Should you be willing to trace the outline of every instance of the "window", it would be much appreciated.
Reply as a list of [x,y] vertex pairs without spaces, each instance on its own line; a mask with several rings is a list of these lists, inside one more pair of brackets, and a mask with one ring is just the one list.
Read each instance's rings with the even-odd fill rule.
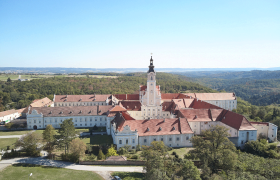
[[34,123],[36,123],[36,120],[34,120]]
[[156,141],[156,138],[154,138],[154,141]]
[[77,122],[77,119],[75,119],[75,122]]
[[161,138],[161,141],[163,141],[163,138]]
[[126,144],[128,144],[128,139],[126,139]]
[[55,123],[57,123],[57,120],[55,118]]
[[132,149],[135,149],[135,146],[132,146]]
[[148,142],[147,141],[147,139],[144,139],[144,143]]
[[84,125],[87,126],[87,124]]
[[90,125],[91,126],[92,126],[91,122]]
[[251,136],[253,136],[254,132],[253,133],[252,131]]
[[82,126],[82,124],[79,125]]
[[132,143],[135,143],[135,139],[132,139]]
[[273,138],[273,135],[272,136]]
[[80,122],[82,122],[82,118],[80,118]]
[[41,123],[41,121],[38,122]]
[[95,118],[95,121],[97,121],[97,118]]
[[177,141],[181,140],[179,139],[181,138],[177,137]]
[[189,140],[189,136],[188,137],[187,135],[186,140]]
[[85,121],[87,121],[87,118],[85,118]]
[[241,145],[242,144],[245,142],[241,141]]
[[122,140],[119,140],[119,144],[122,144]]
[[90,121],[92,121],[92,118],[90,118]]
[[203,125],[200,126],[203,127]]
[[172,138],[169,138],[169,141],[172,141]]

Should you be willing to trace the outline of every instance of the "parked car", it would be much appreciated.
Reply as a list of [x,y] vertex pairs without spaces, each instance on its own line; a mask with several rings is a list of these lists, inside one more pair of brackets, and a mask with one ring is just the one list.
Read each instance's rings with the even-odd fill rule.
[[114,180],[120,180],[122,179],[118,176],[114,176]]

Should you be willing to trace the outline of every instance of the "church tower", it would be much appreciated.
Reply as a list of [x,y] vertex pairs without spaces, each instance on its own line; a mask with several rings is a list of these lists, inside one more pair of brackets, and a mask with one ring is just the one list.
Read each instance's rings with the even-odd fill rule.
[[161,99],[160,86],[157,86],[156,83],[156,73],[154,69],[153,60],[152,55],[150,61],[149,69],[147,73],[147,86],[140,86],[140,90],[139,94],[140,98],[140,101],[142,105],[141,107],[142,115],[145,118],[155,118],[155,119],[160,117],[162,113],[161,114],[162,109],[161,104]]

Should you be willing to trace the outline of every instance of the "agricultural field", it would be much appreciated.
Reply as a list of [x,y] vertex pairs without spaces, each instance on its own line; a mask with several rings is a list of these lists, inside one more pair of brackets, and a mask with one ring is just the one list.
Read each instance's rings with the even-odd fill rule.
[[[30,79],[28,80],[37,79],[45,78],[60,77],[65,77],[84,78],[88,76],[86,75],[78,75],[80,74],[74,75],[67,75],[69,74],[61,75],[51,75],[45,74],[42,74],[38,75],[21,75],[21,79]],[[6,80],[10,77],[11,80],[18,80],[19,76],[18,74],[0,74],[0,81],[8,81]],[[119,76],[113,76],[97,75],[89,75],[89,77],[94,78],[116,78]]]

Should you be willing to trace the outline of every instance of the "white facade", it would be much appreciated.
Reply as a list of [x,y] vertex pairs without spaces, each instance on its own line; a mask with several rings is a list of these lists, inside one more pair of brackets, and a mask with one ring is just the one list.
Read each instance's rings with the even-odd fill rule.
[[237,108],[237,100],[204,100],[204,101],[217,106],[227,110],[233,111],[232,110]]
[[[2,115],[0,117],[0,122],[8,120],[12,120],[11,121],[18,118],[19,116],[20,118],[20,113],[19,113],[15,110],[10,110],[2,112],[1,113]],[[10,111],[10,114],[9,112]]]
[[96,125],[98,127],[106,127],[106,129],[110,128],[110,124],[108,124],[108,120],[111,119],[105,115],[101,115],[83,116],[62,116],[64,117],[58,116],[48,117],[44,117],[43,114],[38,113],[35,109],[30,113],[32,114],[27,114],[27,128],[30,129],[42,129],[46,128],[47,125],[50,124],[55,128],[60,128],[60,125],[64,120],[72,118],[75,128],[81,128],[92,127]]

